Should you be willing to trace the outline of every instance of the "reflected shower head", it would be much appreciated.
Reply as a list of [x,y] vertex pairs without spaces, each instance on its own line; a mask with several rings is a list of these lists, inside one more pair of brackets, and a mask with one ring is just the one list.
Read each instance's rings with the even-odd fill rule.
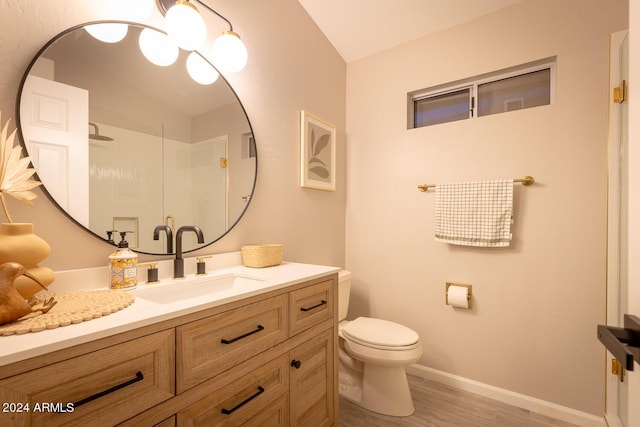
[[89,122],[90,126],[94,127],[94,133],[89,133],[89,138],[92,139],[102,141],[114,141],[114,139],[110,137],[106,136],[100,135],[99,130],[99,128],[97,124],[93,122]]

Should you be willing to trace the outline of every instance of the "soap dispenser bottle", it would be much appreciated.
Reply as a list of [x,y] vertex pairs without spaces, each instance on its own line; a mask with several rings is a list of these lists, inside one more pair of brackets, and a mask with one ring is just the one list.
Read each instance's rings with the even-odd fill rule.
[[137,254],[129,249],[125,232],[120,232],[121,240],[118,244],[116,251],[109,256],[110,286],[111,289],[120,289],[129,290],[134,289],[137,285],[137,266],[138,258]]

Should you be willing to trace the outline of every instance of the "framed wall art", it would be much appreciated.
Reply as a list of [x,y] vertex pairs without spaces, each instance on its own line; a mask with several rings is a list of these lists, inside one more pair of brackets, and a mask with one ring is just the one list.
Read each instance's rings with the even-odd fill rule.
[[324,190],[335,191],[336,187],[335,177],[336,161],[336,130],[335,126],[314,115],[303,110],[301,113],[301,151],[301,181],[300,185],[304,187]]

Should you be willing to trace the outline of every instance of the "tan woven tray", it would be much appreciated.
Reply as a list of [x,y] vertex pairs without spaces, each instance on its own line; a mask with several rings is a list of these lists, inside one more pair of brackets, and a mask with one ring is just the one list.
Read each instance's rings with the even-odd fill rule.
[[258,245],[247,245],[241,246],[241,252],[243,263],[246,267],[260,268],[278,265],[282,263],[283,253],[283,244],[260,244]]
[[134,302],[134,296],[124,291],[116,290],[101,290],[99,291],[80,291],[61,293],[55,293],[44,295],[44,297],[55,297],[57,303],[46,315],[38,312],[27,315],[14,322],[0,326],[0,336],[6,336],[24,334],[31,332],[38,332],[90,320],[114,313],[127,307]]

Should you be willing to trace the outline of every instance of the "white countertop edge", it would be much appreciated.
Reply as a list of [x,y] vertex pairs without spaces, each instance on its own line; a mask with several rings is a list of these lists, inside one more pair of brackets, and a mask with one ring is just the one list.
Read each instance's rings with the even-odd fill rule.
[[[260,287],[247,292],[237,293],[232,292],[225,296],[212,300],[190,299],[171,304],[156,304],[141,298],[136,298],[133,304],[120,311],[92,320],[44,331],[20,335],[0,336],[0,367],[52,352],[132,330],[239,300],[339,272],[339,267],[284,262],[278,266],[257,269],[240,266],[228,267],[207,273],[218,275],[230,272],[262,277],[263,280]],[[164,286],[139,284],[138,288],[149,286]],[[87,286],[91,289],[99,289],[94,286]],[[207,276],[201,276],[201,280]],[[189,285],[188,280],[185,285]]]

